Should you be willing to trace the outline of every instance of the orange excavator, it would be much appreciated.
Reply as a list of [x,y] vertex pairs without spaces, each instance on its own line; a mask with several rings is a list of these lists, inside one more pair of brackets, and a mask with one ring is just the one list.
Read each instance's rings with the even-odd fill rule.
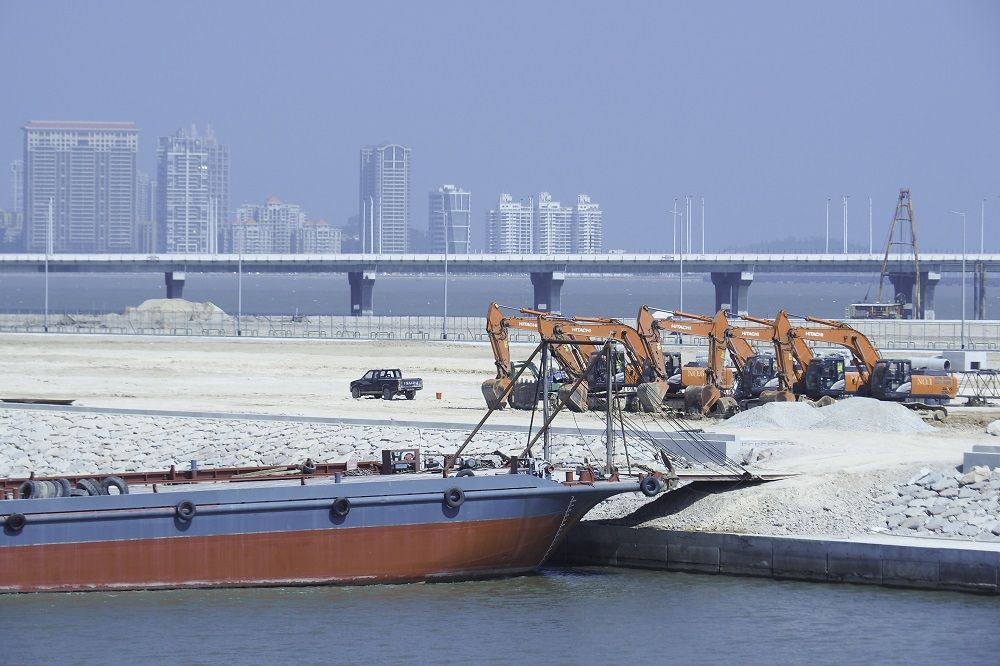
[[[620,342],[613,354],[614,375],[611,379],[613,390],[641,394],[652,392],[661,399],[666,390],[666,380],[660,347],[641,335],[636,329],[618,320],[593,317],[560,317],[537,312],[538,332],[543,339],[574,341],[581,344],[554,345],[554,349],[566,348],[567,353],[575,356],[575,362],[571,368],[563,365],[570,379],[559,392],[560,397],[573,411],[586,411],[589,398],[605,395],[609,381],[607,363],[593,357],[608,339]],[[579,385],[576,392],[570,393],[573,384],[583,374],[587,375]]]
[[[518,312],[525,316],[505,316],[500,306],[492,302],[488,309],[486,327],[494,355],[497,374],[495,378],[485,381],[482,385],[482,391],[488,407],[492,409],[503,408],[500,399],[510,385],[523,363],[511,361],[509,346],[509,329],[523,330],[538,334],[538,312],[523,309]],[[526,369],[507,401],[510,406],[516,409],[531,409],[537,402],[539,370],[531,363]],[[560,369],[568,374],[579,371],[571,350],[561,349],[553,349],[553,357]]]
[[658,342],[660,332],[678,333],[708,338],[708,359],[705,366],[688,365],[681,368],[680,384],[684,389],[685,411],[689,413],[716,413],[731,414],[738,410],[733,395],[734,384],[732,371],[725,366],[725,357],[728,347],[726,332],[729,326],[725,311],[721,310],[712,318],[676,311],[662,311],[670,314],[669,318],[655,318],[652,314],[652,309],[645,305],[640,308],[637,324],[644,337],[649,337],[652,330]]
[[741,315],[742,319],[770,327],[774,354],[777,384],[775,389],[765,389],[757,396],[763,401],[795,401],[798,395],[805,395],[805,381],[806,369],[813,356],[811,349],[802,338],[791,335],[792,325],[785,311],[781,310],[773,320],[759,318],[748,315]]
[[[826,396],[837,398],[853,395],[869,396],[881,400],[902,402],[909,407],[939,409],[936,405],[954,398],[958,389],[957,379],[949,373],[949,363],[943,359],[883,359],[878,349],[863,333],[842,322],[811,317],[803,319],[813,326],[791,324],[785,311],[780,311],[773,322],[774,340],[779,369],[779,399],[792,399],[803,394],[813,400]],[[840,356],[818,356],[812,353],[807,341],[831,344],[846,348],[850,355],[851,366]]]

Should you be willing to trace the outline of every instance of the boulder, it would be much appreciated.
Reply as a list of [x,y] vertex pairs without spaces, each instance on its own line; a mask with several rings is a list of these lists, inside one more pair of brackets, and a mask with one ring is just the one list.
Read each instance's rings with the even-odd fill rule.
[[938,492],[952,488],[956,488],[959,484],[954,478],[942,476],[928,487],[932,490]]
[[991,435],[996,436],[1000,436],[1000,420],[995,420],[986,425],[986,432]]

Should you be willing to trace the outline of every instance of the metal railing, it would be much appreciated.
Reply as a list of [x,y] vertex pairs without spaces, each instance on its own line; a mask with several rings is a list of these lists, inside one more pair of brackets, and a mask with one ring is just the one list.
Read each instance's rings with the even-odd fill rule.
[[[446,328],[440,316],[260,315],[244,315],[238,323],[234,316],[220,312],[153,312],[131,311],[125,314],[101,314],[67,313],[49,315],[47,331],[52,333],[203,336],[228,336],[365,340],[442,340],[446,335],[448,341],[487,342],[484,317],[448,317]],[[850,324],[865,334],[881,349],[960,350],[961,323],[957,321],[881,320],[851,320]],[[1000,321],[967,321],[965,325],[967,351],[1000,351]],[[0,314],[0,332],[23,333],[41,333],[47,330],[41,314]],[[704,338],[682,335],[663,337],[666,345],[703,345]],[[537,335],[527,331],[509,330],[509,340],[516,343],[537,343]],[[635,323],[632,319],[622,317],[623,322]]]

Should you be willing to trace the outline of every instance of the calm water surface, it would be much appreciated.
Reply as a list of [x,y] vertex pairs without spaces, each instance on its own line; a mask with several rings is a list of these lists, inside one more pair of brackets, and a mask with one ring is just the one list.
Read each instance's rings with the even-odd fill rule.
[[[251,275],[242,276],[243,313],[265,315],[299,314],[310,315],[350,315],[350,293],[346,275]],[[775,276],[759,275],[749,289],[749,311],[772,315],[781,307],[793,313],[833,318],[844,318],[848,304],[878,297],[878,278],[819,277],[808,281],[783,281]],[[667,309],[680,309],[680,289],[677,277],[569,277],[562,288],[562,312],[569,314],[634,317],[642,303]],[[150,298],[165,298],[164,275],[158,274],[54,274],[49,277],[49,312],[121,312]],[[513,306],[531,306],[533,294],[528,276],[450,276],[448,290],[448,315],[483,317],[491,300]],[[443,277],[378,276],[373,296],[376,315],[442,315],[444,300]],[[44,308],[44,278],[38,274],[0,274],[0,312],[42,312]],[[189,273],[184,290],[185,299],[202,302],[210,301],[232,315],[237,309],[237,279],[235,275]],[[696,312],[714,311],[714,287],[707,278],[693,277],[684,281],[684,310]],[[936,289],[936,312],[938,320],[961,318],[961,282],[948,277]],[[1000,289],[987,290],[987,313],[994,318],[1000,314]],[[973,311],[971,280],[966,291],[966,312],[970,319]]]
[[39,663],[314,664],[649,664],[692,663],[787,664],[997,664],[1000,651],[1000,602],[995,597],[683,574],[609,569],[549,570],[539,575],[481,582],[358,587],[16,595],[0,596],[0,654],[4,663]]

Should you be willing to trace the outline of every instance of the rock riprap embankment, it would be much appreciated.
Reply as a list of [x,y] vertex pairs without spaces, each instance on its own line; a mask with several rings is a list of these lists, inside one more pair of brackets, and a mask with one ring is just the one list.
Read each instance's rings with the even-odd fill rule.
[[[349,425],[288,421],[198,418],[42,410],[0,409],[0,477],[22,477],[34,472],[38,475],[75,475],[165,469],[173,465],[186,468],[193,459],[203,467],[263,466],[299,464],[308,458],[323,462],[350,460],[381,460],[381,449],[420,448],[424,454],[441,455],[454,452],[467,436],[467,431],[372,425]],[[571,463],[603,458],[603,443],[593,437],[553,436],[553,463]],[[499,450],[508,454],[521,449],[528,442],[524,433],[480,432],[467,450],[469,455],[480,456]],[[651,460],[640,451],[631,451],[632,461],[649,464]]]
[[877,498],[884,518],[885,528],[893,534],[944,537],[982,541],[1000,541],[1000,469],[991,470],[985,467],[977,467],[966,473],[949,471],[938,472],[924,468],[906,483]]

